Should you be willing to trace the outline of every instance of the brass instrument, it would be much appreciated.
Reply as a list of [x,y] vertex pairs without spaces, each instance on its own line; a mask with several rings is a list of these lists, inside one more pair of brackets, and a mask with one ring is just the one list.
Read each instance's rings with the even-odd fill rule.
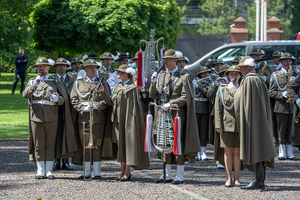
[[[292,68],[290,65],[289,68],[290,69],[288,73],[288,77],[287,86],[289,86],[291,82],[290,81],[290,80],[292,76]],[[292,101],[289,95],[286,101],[286,103],[292,103]]]
[[166,173],[166,154],[170,154],[173,150],[174,138],[174,122],[171,114],[171,110],[177,110],[177,116],[179,116],[178,113],[178,105],[173,103],[167,111],[163,110],[162,106],[158,106],[158,105],[152,102],[150,102],[149,107],[149,114],[150,112],[150,106],[154,106],[158,109],[157,110],[152,131],[152,142],[155,149],[159,152],[163,154],[163,167],[164,181],[165,183]]
[[[160,67],[160,58],[158,48],[158,42],[161,40],[165,41],[164,40],[163,36],[156,41],[154,41],[155,31],[155,29],[149,29],[151,30],[150,35],[151,38],[149,42],[148,42],[145,40],[141,40],[140,43],[140,51],[141,49],[141,43],[143,43],[144,42],[146,46],[145,48],[144,57],[144,76],[146,77],[150,77],[156,70],[157,72],[157,68],[155,65],[155,54],[157,55],[158,67],[159,69]],[[163,47],[164,49],[164,44]]]
[[260,75],[261,77],[264,76],[267,65],[267,62],[265,61],[263,61],[264,65],[262,68]]
[[[95,149],[99,147],[94,146],[93,141],[93,133],[92,129],[93,125],[93,98],[91,98],[89,102],[90,110],[90,117],[89,124],[86,128],[86,122],[82,122],[83,128],[83,164],[84,180],[91,180],[91,175],[89,179],[86,179],[85,176],[85,150],[88,149],[90,150],[90,173],[92,173],[92,149]],[[89,135],[89,141],[88,146],[85,146],[85,136],[88,135]]]

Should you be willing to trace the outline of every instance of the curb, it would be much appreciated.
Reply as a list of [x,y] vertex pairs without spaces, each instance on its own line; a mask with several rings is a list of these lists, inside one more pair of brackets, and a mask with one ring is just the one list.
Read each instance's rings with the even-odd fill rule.
[[29,141],[29,139],[0,139],[0,142],[8,142],[21,141]]

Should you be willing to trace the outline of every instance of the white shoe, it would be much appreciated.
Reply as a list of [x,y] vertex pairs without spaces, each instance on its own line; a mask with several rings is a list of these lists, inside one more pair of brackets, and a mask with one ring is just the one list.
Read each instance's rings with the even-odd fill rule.
[[286,146],[282,144],[280,144],[279,147],[279,151],[278,160],[285,160],[286,158]]
[[225,169],[225,166],[221,164],[218,164],[217,167],[217,169]]
[[101,162],[100,161],[98,162],[93,162],[93,173],[95,178],[101,178]]
[[54,177],[52,173],[53,167],[53,161],[46,161],[46,178],[49,179],[54,179]]
[[197,161],[200,161],[201,159],[201,152],[198,152],[197,156],[198,155],[196,158]]
[[35,178],[37,179],[41,179],[44,178],[45,169],[45,165],[44,161],[37,161],[36,163],[37,169],[37,173]]
[[296,158],[293,154],[293,147],[290,145],[286,145],[287,153],[287,159],[294,160],[296,160]]
[[208,159],[207,155],[206,154],[206,147],[201,147],[201,160],[203,160],[207,161]]

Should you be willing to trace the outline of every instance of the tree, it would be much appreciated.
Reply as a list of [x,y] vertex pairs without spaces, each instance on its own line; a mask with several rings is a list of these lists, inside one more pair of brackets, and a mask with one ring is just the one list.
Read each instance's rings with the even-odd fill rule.
[[300,1],[298,0],[293,0],[291,4],[292,4],[292,16],[293,16],[291,20],[291,26],[290,26],[292,30],[295,35],[299,32],[300,32],[300,11],[299,13],[300,9]]
[[199,7],[201,10],[202,15],[202,19],[198,24],[199,28],[197,32],[203,35],[214,35],[229,34],[230,32],[230,26],[237,17],[240,11],[239,7],[235,8],[234,6],[234,2],[231,0],[201,0]]
[[[289,3],[283,4],[282,0],[268,0],[267,3],[267,20],[273,16],[274,16],[281,20],[280,25],[281,28],[283,28],[283,39],[288,39],[292,36],[292,32],[290,28],[291,24],[290,20],[292,19],[291,9],[288,8],[290,8],[290,4]],[[255,39],[256,25],[256,5],[255,0],[253,0],[253,3],[249,6],[247,7],[248,15],[247,23],[249,31],[249,37],[248,35],[249,40],[253,40]],[[261,3],[260,6],[261,8]]]
[[141,39],[150,40],[150,29],[156,29],[156,33],[155,38],[165,37],[165,46],[172,49],[176,43],[180,30],[180,22],[179,9],[174,1],[170,0],[100,0],[96,1],[88,0],[42,0],[36,7],[35,11],[31,14],[30,19],[33,25],[33,37],[36,43],[36,48],[43,50],[51,51],[75,53],[91,52],[100,53],[107,51],[114,53],[118,51],[135,53],[139,48],[139,43]]
[[14,71],[14,58],[18,52],[18,47],[23,46],[26,50],[26,54],[29,58],[29,61],[33,61],[30,56],[36,52],[32,49],[32,40],[30,30],[29,18],[29,14],[32,10],[32,5],[34,5],[37,0],[1,0],[0,7],[0,16],[1,20],[0,29],[0,51],[1,67],[1,71],[6,72],[10,72]]

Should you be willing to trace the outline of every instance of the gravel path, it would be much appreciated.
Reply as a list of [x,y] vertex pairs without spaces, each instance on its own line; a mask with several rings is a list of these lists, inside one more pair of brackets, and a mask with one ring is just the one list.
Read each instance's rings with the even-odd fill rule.
[[[73,166],[75,171],[54,171],[55,180],[35,180],[36,168],[34,164],[28,161],[28,141],[0,141],[0,199],[39,199],[37,198],[48,199],[300,199],[300,151],[294,149],[294,154],[299,160],[293,161],[278,161],[276,158],[276,169],[267,169],[266,188],[263,192],[259,190],[249,191],[242,190],[236,187],[228,188],[224,187],[226,176],[225,170],[217,170],[215,162],[213,159],[213,149],[210,144],[207,151],[210,161],[198,161],[194,164],[185,164],[185,183],[180,185],[164,184],[155,184],[154,179],[160,177],[162,170],[162,162],[156,158],[156,153],[151,154],[151,166],[155,169],[151,170],[132,170],[132,182],[117,182],[113,180],[120,173],[120,167],[119,163],[112,161],[102,161],[102,180],[98,181],[94,180],[90,181],[77,180],[76,178],[80,176],[83,169],[79,166]],[[242,185],[250,182],[252,173],[247,170],[242,170],[240,180]],[[173,177],[175,177],[176,170],[175,166],[172,166]]]

